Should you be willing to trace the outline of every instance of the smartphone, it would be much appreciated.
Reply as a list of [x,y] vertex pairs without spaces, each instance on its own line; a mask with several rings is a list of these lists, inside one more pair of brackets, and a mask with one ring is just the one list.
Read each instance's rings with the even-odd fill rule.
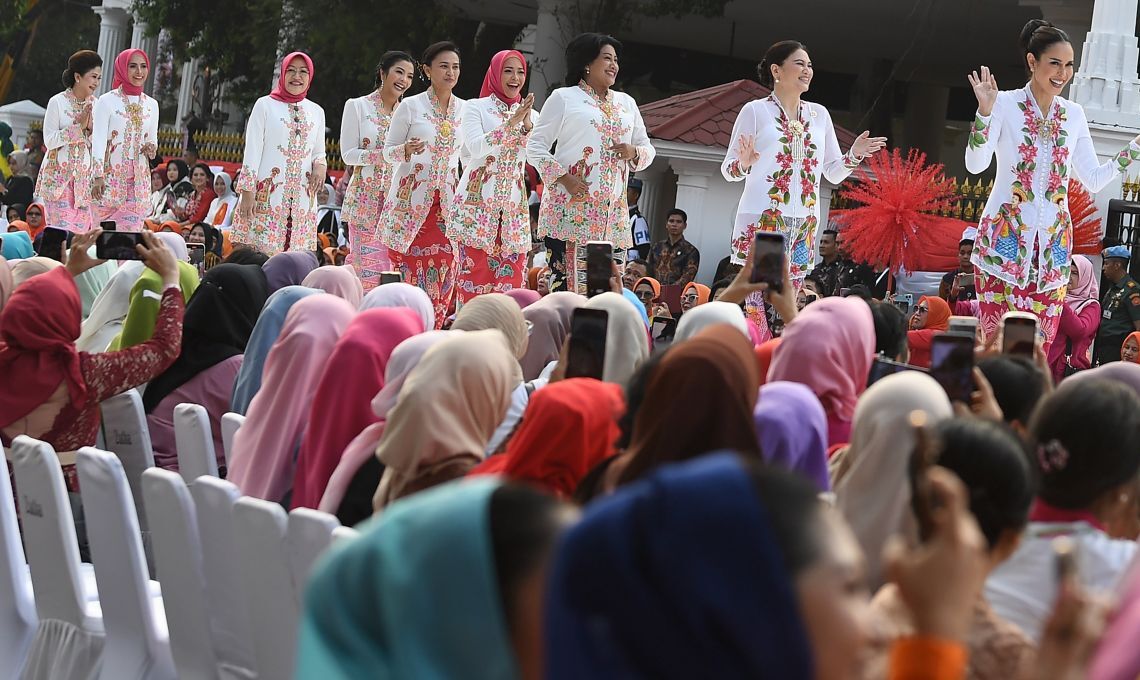
[[197,267],[203,264],[204,259],[205,249],[205,244],[192,244],[188,243],[186,244],[189,256],[189,263]]
[[1002,319],[1002,354],[1019,355],[1032,359],[1034,355],[1038,330],[1038,322],[1036,316],[1025,312],[1007,312]]
[[948,331],[955,332],[971,335],[977,337],[978,319],[972,316],[950,316]]
[[674,338],[677,324],[677,320],[670,317],[653,317],[651,320],[651,331],[654,347],[662,347],[672,343]]
[[62,250],[65,244],[70,244],[73,236],[71,231],[50,226],[45,228],[41,237],[39,246],[37,250],[37,255],[58,261],[62,261]]
[[945,390],[950,400],[970,404],[974,386],[973,379],[975,336],[970,334],[946,332],[933,338],[931,352],[931,365],[930,374]]
[[398,271],[385,271],[380,273],[380,285],[398,282],[402,282],[402,273]]
[[973,274],[963,273],[958,275],[958,285],[960,288],[975,287],[975,275]]
[[1054,557],[1054,561],[1057,584],[1061,583],[1075,575],[1077,571],[1077,562],[1076,545],[1070,537],[1062,536],[1054,539],[1051,544]]
[[566,372],[566,378],[583,377],[602,379],[605,364],[606,341],[608,326],[608,314],[606,310],[581,307],[574,310],[572,315]]
[[96,258],[110,260],[142,260],[141,255],[136,251],[136,246],[142,242],[142,232],[126,232],[108,231],[99,235],[96,242]]
[[786,257],[783,234],[776,232],[756,232],[752,251],[753,265],[749,283],[767,283],[770,289],[778,293],[782,292]]
[[100,228],[106,231],[115,231],[117,228],[117,222],[114,220],[106,220],[99,223]]
[[906,371],[914,371],[927,372],[923,368],[889,359],[883,356],[876,356],[869,371],[868,378],[867,387],[869,387],[887,376]]
[[905,314],[909,315],[911,307],[913,303],[913,295],[909,293],[904,294],[895,294],[892,299],[892,303]]
[[839,297],[848,297],[850,294],[851,288],[844,287],[839,289],[838,294]]
[[587,297],[591,297],[611,290],[610,280],[613,275],[613,246],[611,242],[597,241],[589,241],[586,246],[586,275]]

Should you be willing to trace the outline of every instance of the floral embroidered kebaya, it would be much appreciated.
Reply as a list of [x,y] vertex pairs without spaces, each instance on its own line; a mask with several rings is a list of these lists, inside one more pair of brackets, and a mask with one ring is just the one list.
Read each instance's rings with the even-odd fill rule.
[[374,92],[366,96],[348,100],[344,108],[341,130],[341,154],[346,166],[353,166],[353,173],[343,202],[342,219],[349,224],[358,236],[364,231],[376,231],[391,175],[391,166],[384,158],[385,142],[392,116],[384,112],[383,105],[379,92]]
[[147,143],[157,145],[159,110],[158,102],[147,95],[129,96],[119,87],[99,97],[94,106],[92,140],[93,176],[104,178],[105,190],[99,205],[105,211],[114,211],[125,204],[136,204],[141,220],[150,195],[150,177],[149,162],[142,150]]
[[315,196],[309,195],[309,182],[315,168],[325,165],[325,116],[322,108],[306,98],[293,105],[265,96],[258,99],[251,113],[245,134],[245,150],[237,188],[238,192],[255,191],[252,219],[244,219],[239,209],[233,220],[233,241],[252,245],[271,255],[284,250],[311,250],[315,247],[316,213]]
[[[539,215],[538,235],[582,243],[592,240],[611,241],[617,251],[632,247],[626,192],[629,173],[645,169],[652,163],[656,152],[649,139],[637,103],[627,94],[610,89],[604,98],[582,81],[578,86],[556,89],[547,100],[526,146],[527,158],[543,178],[545,189]],[[556,181],[567,172],[581,178],[588,186],[588,196],[581,200],[573,200],[567,190]],[[637,155],[633,161],[624,161],[610,148],[622,142],[636,147]]]
[[[93,106],[94,98],[85,101],[77,99],[69,89],[53,96],[48,103],[43,126],[44,143],[48,150],[39,171],[35,194],[51,203],[64,200],[69,190],[74,189],[74,208],[90,206],[90,186],[92,162],[90,136],[77,122],[85,106]],[[55,223],[56,215],[48,215],[53,221],[51,226],[60,226]]]
[[[1102,164],[1096,156],[1083,109],[1077,104],[1056,96],[1047,115],[1042,113],[1027,84],[1023,89],[1000,92],[990,117],[976,116],[970,132],[965,156],[966,168],[974,174],[984,171],[997,154],[997,177],[981,218],[972,261],[982,273],[1005,282],[1012,296],[1016,289],[1045,292],[1058,291],[1051,304],[1035,303],[1043,311],[1059,314],[1071,265],[1072,228],[1067,201],[1067,181],[1072,172],[1092,192],[1099,191],[1140,156],[1140,148],[1133,144]],[[1006,302],[1001,292],[988,291],[983,302]]]

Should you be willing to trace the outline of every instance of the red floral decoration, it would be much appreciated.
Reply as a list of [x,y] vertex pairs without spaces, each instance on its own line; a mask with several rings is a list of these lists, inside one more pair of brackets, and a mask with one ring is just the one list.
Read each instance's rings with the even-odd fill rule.
[[1068,182],[1068,203],[1073,229],[1073,254],[1094,255],[1099,255],[1101,251],[1102,222],[1092,196],[1078,180],[1070,178]]

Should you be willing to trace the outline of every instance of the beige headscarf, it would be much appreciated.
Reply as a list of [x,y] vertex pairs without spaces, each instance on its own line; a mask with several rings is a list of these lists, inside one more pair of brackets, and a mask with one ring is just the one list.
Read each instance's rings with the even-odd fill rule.
[[63,265],[58,261],[50,258],[38,256],[18,261],[11,266],[11,270],[14,287],[20,286],[21,284],[35,276],[46,273]]
[[926,373],[906,371],[886,377],[867,389],[859,399],[855,410],[851,443],[843,453],[832,482],[836,498],[836,506],[850,525],[866,555],[868,582],[874,592],[884,583],[881,561],[881,553],[889,537],[898,534],[917,540],[917,529],[909,505],[911,492],[908,477],[909,459],[915,444],[914,432],[908,417],[915,410],[926,412],[928,425],[932,425],[953,416],[951,405],[942,387]]
[[649,342],[647,329],[639,314],[630,301],[618,293],[606,292],[592,298],[585,304],[585,308],[602,309],[608,312],[608,319],[603,381],[624,385],[635,370],[649,356]]
[[0,309],[1,311],[14,289],[15,285],[13,279],[11,268],[6,259],[0,256]]
[[528,331],[525,318],[517,303],[507,295],[499,293],[491,293],[476,297],[464,305],[457,315],[451,329],[456,330],[473,331],[489,329],[496,329],[503,333],[514,356],[519,360],[525,355],[528,344]]
[[430,480],[440,483],[463,475],[483,458],[485,446],[504,417],[510,403],[512,390],[521,382],[521,370],[502,333],[494,329],[456,334],[428,350],[406,379],[396,404],[388,414],[387,423],[375,454],[386,467],[373,500],[374,510],[379,511],[396,499],[427,487]]

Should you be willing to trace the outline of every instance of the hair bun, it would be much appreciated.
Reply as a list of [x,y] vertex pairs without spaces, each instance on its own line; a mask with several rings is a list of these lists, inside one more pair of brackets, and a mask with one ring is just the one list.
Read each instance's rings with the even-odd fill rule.
[[1024,25],[1019,37],[1019,45],[1022,51],[1027,51],[1029,43],[1034,33],[1038,30],[1045,27],[1053,27],[1051,23],[1043,19],[1031,19]]

